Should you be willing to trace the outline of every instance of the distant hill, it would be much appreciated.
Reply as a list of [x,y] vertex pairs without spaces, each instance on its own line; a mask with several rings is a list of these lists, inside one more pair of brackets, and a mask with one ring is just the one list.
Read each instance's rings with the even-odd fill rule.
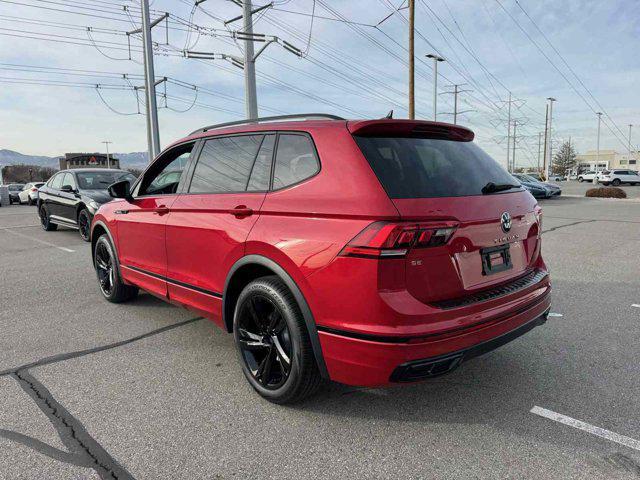
[[[12,150],[4,149],[0,149],[0,165],[18,165],[23,164],[43,166],[58,168],[59,164],[58,160],[59,156],[40,156],[23,154]],[[141,168],[147,164],[147,152],[133,152],[131,153],[112,153],[114,157],[120,159],[121,168]]]

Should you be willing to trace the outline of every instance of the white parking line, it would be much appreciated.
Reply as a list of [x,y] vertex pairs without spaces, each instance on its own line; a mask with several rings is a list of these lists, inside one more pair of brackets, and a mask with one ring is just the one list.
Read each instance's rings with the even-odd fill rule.
[[631,307],[638,308],[640,308],[640,304],[631,304]]
[[70,253],[74,253],[76,251],[71,249],[64,247],[59,246],[52,243],[41,240],[28,235],[23,234],[12,230],[7,228],[2,230],[14,235],[22,237],[44,245],[56,248],[63,251]]
[[563,314],[554,312],[550,312],[548,315],[548,317],[563,317]]
[[552,411],[535,405],[529,412],[551,420],[585,431],[594,435],[628,447],[638,451],[640,451],[640,441],[592,425]]
[[22,228],[35,227],[39,227],[42,225],[38,224],[33,224],[29,225],[19,225],[4,227],[0,227],[0,230],[6,230],[16,228]]

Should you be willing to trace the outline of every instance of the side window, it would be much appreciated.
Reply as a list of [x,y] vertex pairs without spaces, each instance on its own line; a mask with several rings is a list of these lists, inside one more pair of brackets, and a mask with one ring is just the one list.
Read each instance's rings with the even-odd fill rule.
[[167,152],[157,159],[151,168],[146,172],[138,190],[137,196],[172,194],[176,194],[182,174],[188,162],[194,143],[181,145]]
[[319,164],[315,154],[314,148],[310,140],[306,135],[288,134],[283,134],[279,136],[276,157],[273,184],[273,189],[279,189],[299,182],[316,174],[319,170]]
[[253,166],[247,187],[247,191],[265,191],[269,189],[272,162],[275,143],[275,135],[271,134],[265,136]]
[[252,168],[263,139],[263,135],[243,135],[210,139],[205,142],[194,170],[193,176],[189,190],[190,193],[209,193],[242,192],[246,190]]
[[66,173],[62,182],[62,186],[68,185],[69,186],[76,191],[77,187],[74,175],[70,173]]
[[49,185],[51,188],[59,190],[62,186],[63,178],[66,174],[64,173],[60,173],[55,176],[51,181],[50,185]]

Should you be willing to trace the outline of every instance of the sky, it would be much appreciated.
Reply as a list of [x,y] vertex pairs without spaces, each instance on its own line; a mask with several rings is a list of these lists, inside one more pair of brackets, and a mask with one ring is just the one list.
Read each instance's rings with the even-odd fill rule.
[[[546,97],[553,97],[553,147],[570,138],[578,153],[596,149],[597,111],[602,111],[601,148],[626,152],[629,124],[635,124],[631,143],[640,145],[640,58],[637,53],[640,39],[640,2],[629,0],[416,0],[416,118],[433,119],[433,64],[424,55],[436,52],[447,60],[438,65],[438,121],[452,121],[453,101],[450,84],[461,84],[458,122],[476,131],[476,142],[502,163],[506,163],[508,99],[512,94],[512,119],[516,121],[516,159],[518,166],[534,166],[538,160],[538,133],[544,131]],[[144,84],[140,37],[124,33],[140,27],[140,2],[129,0],[0,0],[0,147],[34,155],[58,155],[73,151],[104,151],[102,141],[110,140],[112,153],[147,150],[143,91],[132,88]],[[407,65],[408,11],[403,0],[273,0],[274,5],[254,17],[254,32],[279,37],[302,51],[300,58],[274,42],[257,59],[259,109],[262,116],[286,113],[323,112],[350,118],[380,118],[393,108],[395,118],[407,118]],[[151,6],[153,19],[170,12],[170,23],[162,22],[153,29],[156,79],[167,76],[171,81],[158,87],[160,138],[163,147],[203,125],[240,119],[245,117],[243,72],[226,59],[200,60],[184,57],[184,50],[242,56],[243,42],[232,38],[241,21],[225,26],[224,21],[240,15],[242,9],[230,0],[207,0],[194,9],[194,0],[153,0]],[[254,0],[254,8],[268,2]]]

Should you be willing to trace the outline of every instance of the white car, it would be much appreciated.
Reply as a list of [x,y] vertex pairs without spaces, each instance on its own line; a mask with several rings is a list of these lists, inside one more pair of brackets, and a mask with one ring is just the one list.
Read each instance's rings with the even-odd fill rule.
[[579,182],[588,181],[593,182],[596,177],[596,172],[594,171],[588,171],[582,173],[578,175],[577,179]]
[[38,198],[38,189],[45,184],[42,182],[32,182],[26,184],[22,190],[18,194],[20,204],[26,203],[30,205],[36,205]]
[[606,186],[611,184],[612,185],[617,186],[624,183],[633,185],[640,184],[640,176],[637,171],[622,169],[612,169],[610,170],[605,170],[598,173],[597,178],[599,182]]

